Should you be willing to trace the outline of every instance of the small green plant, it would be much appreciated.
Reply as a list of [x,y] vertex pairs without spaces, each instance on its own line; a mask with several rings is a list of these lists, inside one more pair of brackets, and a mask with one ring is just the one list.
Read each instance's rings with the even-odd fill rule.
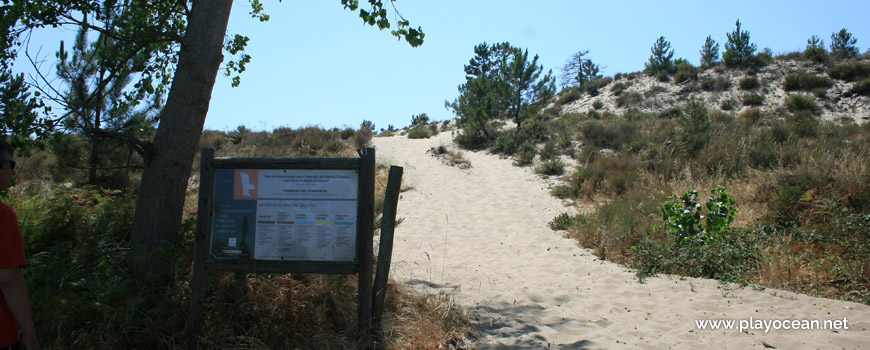
[[870,79],[866,79],[861,82],[856,84],[851,90],[853,93],[864,96],[870,96]]
[[576,225],[580,225],[584,224],[588,221],[586,217],[582,214],[571,215],[567,213],[562,213],[554,218],[548,225],[551,229],[555,231],[562,230],[567,230]]
[[739,85],[740,89],[745,90],[752,90],[757,89],[760,87],[760,83],[758,79],[753,76],[749,76],[751,77],[746,77],[742,79],[739,81]]
[[859,81],[865,79],[870,79],[870,63],[856,62],[848,62],[846,63],[841,63],[829,68],[827,72],[830,78],[847,81]]
[[615,96],[618,96],[622,94],[627,88],[626,84],[619,82],[621,83],[616,83],[612,85],[610,89],[611,93]]
[[622,94],[616,98],[616,103],[619,108],[635,106],[643,101],[643,97],[639,92],[633,92]]
[[407,135],[409,139],[415,139],[428,138],[431,136],[429,132],[426,128],[420,126],[412,128]]
[[659,85],[653,85],[646,91],[645,91],[643,95],[648,98],[662,92],[666,91],[666,88],[663,87]]
[[548,175],[555,176],[564,174],[564,169],[566,165],[561,159],[557,158],[552,158],[537,166],[534,171],[538,174],[544,175]]
[[762,105],[764,101],[764,97],[758,94],[752,94],[744,96],[743,101],[743,105],[746,106],[760,106]]
[[822,88],[826,89],[833,86],[833,81],[829,78],[809,73],[805,71],[799,71],[799,72],[786,76],[783,86],[784,90],[789,91],[794,91],[798,90],[807,91],[811,91],[818,88]]
[[784,100],[784,104],[790,112],[795,113],[802,111],[806,111],[814,114],[818,114],[821,110],[816,101],[814,97],[808,95],[798,94],[789,94]]
[[685,244],[691,240],[698,240],[702,242],[721,242],[724,237],[724,231],[728,230],[738,212],[734,199],[729,196],[726,189],[720,186],[713,189],[706,203],[706,210],[702,211],[702,205],[697,201],[698,191],[692,188],[678,198],[673,194],[666,203],[661,204],[660,212],[667,230],[674,238],[674,243],[678,246]]
[[595,110],[600,110],[602,107],[603,109],[603,102],[600,102],[602,101],[596,99],[593,103],[592,105]]
[[556,104],[559,105],[565,105],[580,99],[585,91],[579,87],[570,87],[563,90],[559,95]]

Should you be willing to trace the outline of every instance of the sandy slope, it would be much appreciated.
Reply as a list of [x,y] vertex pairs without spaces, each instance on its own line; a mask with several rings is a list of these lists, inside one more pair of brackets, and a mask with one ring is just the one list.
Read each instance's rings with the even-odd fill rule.
[[[445,165],[425,152],[434,145],[451,145],[450,131],[429,139],[411,140],[401,136],[373,139],[379,162],[405,167],[405,183],[414,189],[402,193],[397,215],[405,220],[396,230],[392,275],[395,280],[432,291],[448,293],[467,310],[479,337],[477,344],[479,349],[684,348],[697,347],[807,349],[870,348],[870,306],[810,297],[773,289],[759,290],[722,285],[712,280],[668,276],[649,279],[643,285],[625,268],[597,259],[593,254],[548,228],[546,224],[556,215],[567,210],[559,200],[549,196],[546,183],[527,168],[514,167],[509,160],[481,152],[465,152],[464,157],[472,162],[472,169],[463,170]],[[848,329],[835,330],[701,330],[696,327],[696,320],[729,319],[750,320],[847,320]]]

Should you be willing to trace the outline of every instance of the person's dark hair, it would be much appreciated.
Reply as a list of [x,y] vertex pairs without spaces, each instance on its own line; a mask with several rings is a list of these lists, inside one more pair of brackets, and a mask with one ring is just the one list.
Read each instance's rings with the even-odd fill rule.
[[5,160],[11,160],[14,156],[14,148],[4,139],[0,138],[0,156],[2,156],[4,161]]

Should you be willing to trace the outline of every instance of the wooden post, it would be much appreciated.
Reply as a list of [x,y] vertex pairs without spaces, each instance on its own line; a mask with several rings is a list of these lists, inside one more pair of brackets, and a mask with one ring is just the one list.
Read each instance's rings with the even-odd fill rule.
[[197,227],[195,233],[195,250],[191,286],[192,294],[188,325],[188,349],[195,350],[199,348],[199,338],[205,300],[206,278],[206,261],[208,254],[209,244],[207,235],[210,231],[211,220],[209,200],[213,184],[212,178],[213,174],[212,163],[214,159],[214,148],[201,148],[200,182],[198,208]]
[[375,158],[375,150],[371,148],[364,148],[361,153],[361,164],[359,182],[358,215],[358,223],[361,234],[358,242],[359,256],[358,289],[358,331],[364,347],[370,347],[371,341],[368,335],[371,329],[372,313],[372,292],[373,246],[374,204]]
[[234,279],[235,308],[238,316],[239,316],[235,327],[236,335],[241,336],[245,335],[250,329],[250,323],[247,316],[248,308],[248,297],[247,293],[248,283],[247,274],[244,272],[234,272]]
[[401,182],[403,171],[403,167],[391,166],[388,179],[385,195],[384,209],[381,227],[379,252],[376,273],[374,282],[373,307],[373,325],[375,333],[380,333],[381,320],[382,318],[391,261],[397,208],[401,186]]

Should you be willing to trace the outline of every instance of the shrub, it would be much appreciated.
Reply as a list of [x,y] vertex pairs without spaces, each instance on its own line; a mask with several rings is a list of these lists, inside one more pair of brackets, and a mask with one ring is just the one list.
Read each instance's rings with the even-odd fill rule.
[[698,72],[697,68],[690,66],[681,66],[674,75],[673,80],[673,84],[680,84],[696,79]]
[[827,96],[827,89],[825,88],[817,88],[812,90],[812,93],[815,97],[820,98],[826,98]]
[[743,105],[746,106],[760,106],[762,105],[764,101],[764,97],[758,94],[752,94],[748,95],[745,95],[743,99]]
[[662,119],[672,119],[682,117],[683,113],[682,109],[678,107],[671,107],[659,113],[655,117]]
[[580,99],[584,91],[581,87],[570,87],[563,90],[559,96],[556,103],[558,105],[565,105],[573,102]]
[[586,84],[585,89],[590,95],[595,96],[599,95],[599,90],[612,82],[614,78],[607,77],[595,79],[591,81]]
[[570,185],[555,185],[551,190],[551,195],[557,198],[562,199],[575,199],[580,197],[581,193],[582,187],[574,187]]
[[567,213],[562,213],[547,224],[551,229],[555,231],[560,230],[566,230],[576,225],[581,225],[587,223],[587,218],[582,214],[571,215]]
[[618,149],[627,144],[635,137],[637,131],[633,125],[629,123],[603,122],[597,121],[589,121],[581,126],[581,132],[587,142],[599,148],[609,148]]
[[542,175],[558,176],[564,174],[564,169],[566,165],[561,159],[555,158],[554,159],[550,159],[542,163],[534,169],[535,173]]
[[610,89],[611,93],[615,96],[618,96],[622,94],[627,88],[626,84],[619,82],[621,83],[616,83],[612,85]]
[[802,111],[806,111],[815,114],[819,113],[821,109],[818,105],[813,97],[808,95],[798,94],[789,94],[784,100],[784,104],[789,111],[795,113]]
[[408,132],[407,137],[410,139],[416,139],[427,138],[431,137],[429,132],[426,128],[417,126],[413,128]]
[[689,241],[696,240],[703,243],[714,242],[722,242],[724,238],[723,232],[728,230],[738,211],[735,205],[734,199],[730,197],[724,187],[717,187],[711,190],[711,194],[706,203],[706,209],[702,215],[701,204],[697,202],[698,191],[693,189],[689,190],[678,198],[673,194],[666,203],[661,204],[660,213],[665,223],[665,228],[675,239],[674,243],[678,246],[685,244]]
[[645,91],[643,95],[648,98],[662,92],[666,91],[666,88],[663,87],[658,85],[653,85],[646,91]]
[[740,119],[747,120],[750,125],[754,125],[758,123],[763,117],[762,113],[761,113],[760,109],[752,107],[739,114]]
[[821,47],[813,48],[808,47],[803,53],[803,57],[808,60],[818,63],[826,63],[828,59],[828,55],[825,49]]
[[851,90],[853,93],[864,96],[870,96],[870,79],[866,79],[861,82],[856,84]]
[[592,105],[595,110],[599,110],[603,107],[603,103],[599,100],[596,99],[593,103]]
[[799,72],[786,76],[783,86],[784,90],[789,91],[801,90],[804,91],[811,91],[817,88],[829,88],[834,85],[832,80],[826,77],[820,76],[803,71],[799,71]]
[[751,77],[746,77],[742,79],[739,81],[739,85],[740,89],[745,90],[751,90],[756,89],[760,87],[760,83],[758,79],[756,77],[750,76]]
[[721,92],[729,90],[732,86],[731,82],[728,78],[719,76],[715,79],[706,79],[701,82],[701,89],[705,91],[714,92]]
[[802,110],[796,112],[791,116],[787,120],[789,130],[800,137],[816,137],[819,133],[819,122],[816,117],[812,115],[809,111]]
[[369,145],[373,135],[372,131],[369,127],[363,126],[354,134],[353,142],[354,148],[361,149],[366,147]]
[[535,144],[530,142],[526,142],[522,144],[519,150],[519,153],[513,164],[517,166],[526,166],[532,164],[534,160],[536,153],[536,149]]
[[830,78],[847,81],[856,81],[866,79],[870,79],[870,63],[858,62],[849,62],[847,63],[841,63],[829,68],[827,72]]
[[629,93],[623,94],[616,98],[616,103],[618,107],[623,108],[631,107],[636,105],[642,102],[643,98],[641,94],[633,91]]

